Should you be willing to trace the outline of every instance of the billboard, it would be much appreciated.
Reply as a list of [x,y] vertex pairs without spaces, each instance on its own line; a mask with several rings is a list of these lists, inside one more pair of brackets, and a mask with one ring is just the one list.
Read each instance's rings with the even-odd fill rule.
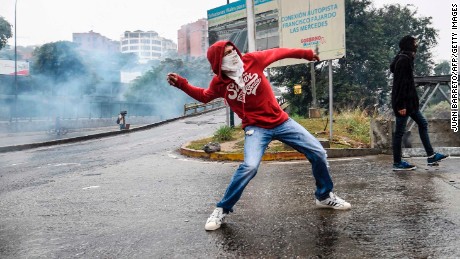
[[[344,0],[254,0],[256,50],[261,50],[280,47],[297,48],[307,48],[318,49],[321,59],[325,60],[341,58],[345,55],[345,5]],[[246,1],[242,0],[208,10],[208,29],[210,45],[219,40],[231,40],[243,53],[247,53],[247,36]],[[282,66],[308,62],[304,60],[292,59],[285,59],[271,66]]]
[[[0,74],[7,75],[14,75],[15,73],[15,67],[14,69],[15,61],[13,60],[0,60]],[[28,76],[29,74],[29,62],[23,61],[17,61],[17,75],[24,76]]]
[[[211,45],[219,40],[230,40],[236,45],[241,52],[245,53],[248,51],[247,34],[247,25],[246,4],[246,0],[241,0],[209,10],[208,11],[208,30],[209,44]],[[255,0],[254,3],[256,39],[256,50],[262,50],[272,48],[279,47],[278,0]]]
[[[331,60],[345,57],[345,5],[344,0],[279,0],[280,4],[280,46],[292,48],[308,48],[317,49],[322,60]],[[297,61],[289,61],[284,64],[293,63]]]

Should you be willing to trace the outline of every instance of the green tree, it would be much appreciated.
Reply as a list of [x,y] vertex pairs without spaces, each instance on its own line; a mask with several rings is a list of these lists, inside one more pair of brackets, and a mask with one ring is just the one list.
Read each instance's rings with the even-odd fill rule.
[[377,11],[377,14],[380,19],[380,24],[382,24],[384,47],[390,50],[388,60],[389,63],[399,50],[399,40],[406,35],[412,35],[417,39],[418,47],[415,63],[415,72],[416,76],[426,76],[431,75],[434,67],[434,62],[431,49],[437,45],[438,32],[432,27],[432,17],[418,17],[417,8],[412,5],[401,6],[400,4],[396,4],[392,5],[387,5]]
[[208,61],[204,58],[190,58],[185,60],[179,59],[172,59],[168,58],[160,62],[158,66],[154,67],[138,78],[132,83],[125,95],[126,100],[132,102],[146,102],[155,104],[156,114],[160,113],[165,116],[176,116],[183,112],[183,104],[195,101],[181,91],[169,85],[166,80],[166,75],[170,72],[175,72],[188,79],[189,83],[196,86],[207,87],[212,77],[212,73]]
[[451,68],[450,63],[446,60],[436,65],[434,69],[435,75],[449,75],[451,72]]
[[338,107],[351,106],[368,106],[375,103],[375,92],[387,86],[385,72],[388,66],[388,62],[386,58],[387,52],[386,48],[382,44],[382,40],[384,36],[382,29],[384,25],[379,22],[379,18],[375,11],[371,7],[371,1],[358,1],[346,0],[346,7],[345,12],[346,44],[347,48],[346,57],[338,60],[337,64],[334,67],[334,101]]
[[417,11],[413,6],[387,5],[379,9],[371,8],[371,1],[357,1],[347,0],[346,15],[346,21],[347,53],[345,58],[339,60],[338,65],[334,67],[335,94],[334,98],[342,107],[347,105],[364,107],[381,106],[389,102],[388,97],[391,90],[389,76],[389,65],[399,50],[399,40],[404,36],[410,34],[417,38],[419,46],[415,63],[415,73],[419,76],[429,75],[433,67],[433,61],[430,49],[436,45],[437,32],[431,27],[431,17],[417,17]]
[[[311,81],[310,64],[299,64],[288,66],[280,67],[276,69],[271,69],[270,78],[276,85],[280,85],[287,86],[287,93],[282,95],[290,102],[291,113],[296,114],[302,116],[307,116],[309,107],[312,101],[311,86]],[[301,94],[294,94],[294,85],[301,85]],[[320,70],[316,70],[316,75],[318,78]],[[291,79],[296,78],[296,81]]]
[[89,93],[90,89],[88,79],[89,72],[82,61],[81,57],[76,50],[76,46],[72,42],[62,41],[45,44],[35,50],[31,64],[31,73],[41,85],[41,90],[48,91],[53,95],[57,94],[76,95],[81,95],[85,93]]
[[[391,82],[389,70],[390,63],[399,50],[398,43],[403,36],[410,34],[418,39],[419,45],[415,66],[416,76],[429,75],[433,67],[433,61],[430,49],[436,45],[437,32],[431,27],[431,17],[417,17],[417,11],[413,6],[389,5],[379,9],[373,8],[371,0],[346,0],[345,11],[346,45],[346,56],[333,63],[334,107],[339,108],[357,107],[368,108],[389,103],[388,97],[391,87],[389,86]],[[294,68],[293,73],[283,74],[289,68],[274,68],[272,80],[280,85],[290,86],[304,81],[308,86],[309,82],[302,79],[309,77],[309,70],[304,68],[296,73]],[[324,106],[328,104],[328,70],[325,62],[316,65],[317,95],[318,102]],[[295,104],[295,100],[290,99],[299,97],[286,96],[288,100]],[[300,105],[308,105],[305,101]],[[295,108],[300,111],[305,108]]]
[[12,33],[11,29],[12,25],[6,21],[3,17],[0,16],[0,49],[1,49],[5,46],[6,46],[8,39],[12,37]]

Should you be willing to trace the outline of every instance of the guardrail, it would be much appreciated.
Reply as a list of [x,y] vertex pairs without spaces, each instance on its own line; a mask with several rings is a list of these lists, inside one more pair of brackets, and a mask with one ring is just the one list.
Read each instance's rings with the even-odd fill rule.
[[279,105],[281,106],[288,101],[282,96],[278,96],[277,98],[276,96],[276,99]]
[[215,108],[224,106],[224,100],[222,99],[218,99],[211,102],[205,103],[196,103],[184,104],[184,115],[187,115],[187,112],[193,110],[193,113],[195,113]]

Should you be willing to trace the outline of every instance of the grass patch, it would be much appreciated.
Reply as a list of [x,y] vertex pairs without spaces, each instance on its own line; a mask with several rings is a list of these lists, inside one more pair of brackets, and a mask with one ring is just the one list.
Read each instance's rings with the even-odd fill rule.
[[225,125],[226,126],[221,126],[214,134],[213,139],[218,142],[229,141],[234,139],[233,136],[233,132],[235,129]]
[[203,150],[204,145],[209,144],[207,143],[212,142],[213,138],[211,137],[203,139],[193,141],[189,143],[190,144],[185,147],[187,148],[195,150]]
[[[333,139],[330,144],[331,148],[366,148],[370,147],[370,124],[371,116],[365,112],[358,110],[346,110],[334,115],[333,132]],[[191,149],[202,150],[204,145],[212,141],[220,143],[233,142],[232,145],[233,152],[242,152],[244,148],[244,132],[240,126],[233,128],[226,126],[221,127],[214,133],[213,137],[193,141],[187,147]],[[304,127],[313,135],[318,138],[329,139],[329,124],[328,117],[318,118],[303,118],[302,116],[294,115],[290,117]],[[292,150],[293,149],[278,141],[273,141],[270,145],[268,150],[272,152]]]

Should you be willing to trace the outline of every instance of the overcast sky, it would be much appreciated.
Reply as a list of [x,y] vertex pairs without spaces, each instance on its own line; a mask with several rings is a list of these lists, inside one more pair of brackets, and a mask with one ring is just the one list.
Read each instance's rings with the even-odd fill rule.
[[[72,32],[87,32],[92,30],[114,40],[119,40],[124,31],[142,30],[146,31],[151,30],[158,32],[161,36],[172,40],[177,43],[177,31],[182,25],[207,17],[207,10],[226,4],[228,0],[97,0],[0,0],[0,15],[14,26],[14,6],[17,1],[17,45],[23,46],[47,43],[62,40],[72,41]],[[376,7],[381,7],[385,4],[397,3],[406,4],[412,4],[417,7],[419,16],[433,16],[433,27],[439,30],[439,46],[433,50],[436,60],[447,60],[450,56],[450,33],[451,3],[459,3],[460,0],[373,0]],[[9,40],[9,44],[14,45],[14,37]]]

